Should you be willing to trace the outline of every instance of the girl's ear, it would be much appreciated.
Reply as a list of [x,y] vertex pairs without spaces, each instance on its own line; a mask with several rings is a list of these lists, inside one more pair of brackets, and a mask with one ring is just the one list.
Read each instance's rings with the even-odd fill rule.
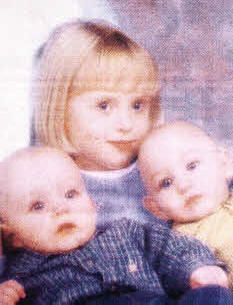
[[229,181],[233,179],[233,165],[231,157],[227,150],[223,147],[218,147],[218,151],[220,155],[221,161],[222,159],[223,168],[222,170],[224,171],[227,181]]
[[156,128],[164,124],[164,115],[162,111],[162,109],[156,118],[156,120],[154,124],[154,128]]

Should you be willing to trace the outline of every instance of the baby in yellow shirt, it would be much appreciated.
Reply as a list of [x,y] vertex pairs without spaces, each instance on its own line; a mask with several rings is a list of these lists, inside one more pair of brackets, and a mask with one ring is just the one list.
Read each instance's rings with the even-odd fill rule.
[[214,251],[218,259],[226,263],[230,271],[230,276],[231,288],[233,288],[233,198],[230,193],[229,188],[229,182],[233,175],[232,163],[229,155],[223,148],[218,146],[207,134],[197,127],[181,121],[176,121],[164,125],[152,132],[142,145],[139,157],[139,164],[143,181],[148,192],[148,196],[144,198],[144,205],[154,214],[163,219],[173,221],[173,228],[180,232],[191,235],[205,243]]

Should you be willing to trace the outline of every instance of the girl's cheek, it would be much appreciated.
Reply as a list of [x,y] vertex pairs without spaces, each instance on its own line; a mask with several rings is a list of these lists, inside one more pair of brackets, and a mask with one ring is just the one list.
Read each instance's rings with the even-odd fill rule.
[[90,121],[90,125],[89,129],[93,134],[97,133],[101,134],[105,134],[109,131],[111,131],[113,123],[107,118],[103,118],[105,119],[94,120]]
[[140,124],[138,124],[138,125],[143,127],[144,131],[144,136],[146,136],[152,131],[153,127],[153,123],[151,119],[149,117],[146,121],[145,123],[145,121]]

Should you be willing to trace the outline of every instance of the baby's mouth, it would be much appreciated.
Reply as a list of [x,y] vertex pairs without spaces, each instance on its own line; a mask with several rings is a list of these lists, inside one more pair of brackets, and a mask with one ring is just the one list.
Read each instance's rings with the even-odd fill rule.
[[74,224],[70,222],[66,222],[68,223],[64,223],[58,226],[56,233],[62,236],[66,236],[72,234],[77,228],[78,227]]
[[188,207],[188,208],[193,206],[198,203],[198,202],[202,196],[200,195],[193,195],[195,196],[191,196],[187,198],[185,202],[185,206]]

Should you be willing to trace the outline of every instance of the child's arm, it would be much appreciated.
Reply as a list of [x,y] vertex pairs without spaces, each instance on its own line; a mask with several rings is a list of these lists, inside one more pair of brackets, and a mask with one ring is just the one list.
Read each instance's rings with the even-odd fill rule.
[[[167,242],[165,251],[165,258],[164,262],[168,261],[168,269],[164,272],[167,277],[165,282],[170,286],[178,284],[179,289],[183,289],[194,288],[210,285],[220,285],[228,288],[228,282],[227,275],[224,269],[221,268],[223,264],[219,263],[212,252],[200,242],[196,240],[175,234],[174,236],[172,233],[171,242]],[[169,254],[170,250],[172,252]],[[177,241],[174,240],[177,238]]]
[[26,295],[25,294],[23,286],[22,286],[17,282],[13,280],[9,280],[0,284],[0,304],[3,305],[13,305],[17,303],[21,298],[25,298]]
[[[7,280],[9,281],[2,282],[0,285],[0,304],[3,305],[13,305],[17,303],[20,299],[21,298],[25,298],[25,294],[24,289],[19,283],[14,280]],[[2,239],[2,234],[1,225],[0,228],[0,277],[3,273],[5,264],[5,258],[3,254]]]
[[[177,291],[180,293],[190,288],[199,287],[209,284],[227,286],[228,281],[224,269],[220,268],[224,265],[217,261],[212,252],[198,240],[180,234],[164,226],[153,225],[150,234],[149,242],[152,248],[151,250],[155,253],[160,249],[159,255],[155,258],[155,262],[158,267],[158,272],[164,287],[167,291],[172,293]],[[210,269],[214,275],[210,277]]]

